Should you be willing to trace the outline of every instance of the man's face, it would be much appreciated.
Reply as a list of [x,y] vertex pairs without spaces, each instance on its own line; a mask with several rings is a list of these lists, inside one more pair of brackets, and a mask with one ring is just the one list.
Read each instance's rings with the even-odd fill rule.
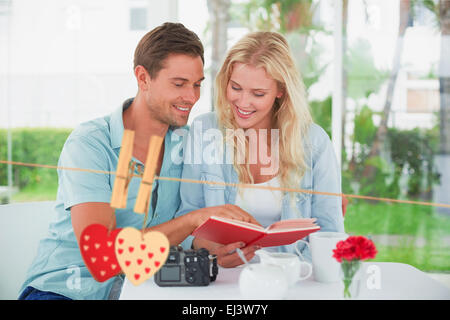
[[170,54],[163,62],[163,67],[157,74],[155,78],[149,79],[148,86],[144,94],[145,100],[151,114],[158,120],[168,125],[178,127],[186,125],[191,110],[193,106],[198,100],[200,96],[200,87],[204,77],[202,60],[199,56],[195,57],[183,54]]

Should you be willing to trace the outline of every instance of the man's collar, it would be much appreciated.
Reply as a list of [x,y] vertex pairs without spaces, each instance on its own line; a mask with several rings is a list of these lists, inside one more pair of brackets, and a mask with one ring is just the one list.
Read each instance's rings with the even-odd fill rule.
[[130,107],[134,99],[135,98],[129,98],[119,107],[112,113],[111,118],[111,144],[112,148],[120,148],[122,143],[123,135],[124,131],[123,116],[123,111]]

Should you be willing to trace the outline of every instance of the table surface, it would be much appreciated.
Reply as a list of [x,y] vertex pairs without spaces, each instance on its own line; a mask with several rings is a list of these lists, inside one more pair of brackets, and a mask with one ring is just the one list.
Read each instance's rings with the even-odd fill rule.
[[[430,299],[435,300],[450,299],[450,289],[425,273],[410,265],[400,263],[384,262],[364,262],[362,268],[362,282],[359,299],[370,300],[426,300]],[[243,266],[235,268],[220,268],[216,281],[205,287],[158,287],[152,278],[136,287],[126,279],[120,296],[120,300],[239,300],[243,299],[239,289],[239,276]],[[285,299],[290,300],[306,300],[310,299],[321,300],[341,299],[343,288],[342,282],[332,283],[321,283],[314,280],[314,276],[303,281],[299,281],[294,287],[290,288]],[[379,276],[379,286],[374,286],[373,277]]]

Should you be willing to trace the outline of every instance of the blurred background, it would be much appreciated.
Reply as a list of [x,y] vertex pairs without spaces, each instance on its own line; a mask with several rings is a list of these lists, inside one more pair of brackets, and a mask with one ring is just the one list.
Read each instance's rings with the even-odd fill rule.
[[[212,110],[213,80],[227,49],[246,33],[255,30],[278,31],[287,37],[308,90],[308,98],[315,121],[325,129],[332,140],[341,165],[343,193],[450,204],[450,0],[169,0],[165,1],[147,0],[0,0],[0,160],[51,165],[56,165],[65,140],[73,128],[82,122],[109,114],[126,99],[135,95],[137,90],[132,68],[134,48],[145,33],[166,21],[180,22],[198,34],[205,47],[205,76],[201,98],[191,113],[190,122],[199,114]],[[376,260],[407,263],[429,274],[450,286],[450,209],[429,206],[350,199],[344,225],[348,234],[371,236],[379,251]],[[5,204],[56,200],[57,170],[0,164],[0,203]],[[1,225],[13,238],[16,215],[7,215],[0,204]],[[37,222],[41,218],[37,214],[29,218]],[[12,241],[2,232],[2,238]]]

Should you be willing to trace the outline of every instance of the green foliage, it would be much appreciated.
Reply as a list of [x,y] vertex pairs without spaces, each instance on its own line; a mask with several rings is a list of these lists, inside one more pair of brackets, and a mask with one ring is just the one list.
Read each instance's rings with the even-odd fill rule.
[[397,262],[410,264],[422,270],[449,270],[450,258],[448,244],[445,240],[450,236],[450,217],[435,213],[433,207],[404,204],[398,204],[382,202],[370,203],[366,201],[349,199],[352,200],[348,207],[344,222],[346,232],[353,235],[366,235],[372,237],[379,253],[374,261]]
[[[359,185],[358,193],[365,195],[398,198],[402,192],[400,183],[403,175],[407,172],[407,185],[406,196],[410,198],[419,198],[430,200],[433,185],[440,181],[433,165],[433,158],[438,148],[439,134],[437,128],[429,129],[423,129],[401,130],[392,128],[388,129],[387,138],[383,145],[384,155],[375,157],[369,157],[370,149],[373,142],[377,129],[373,121],[374,112],[367,106],[363,106],[354,118],[353,153],[347,172],[343,172],[343,188],[345,192],[356,192],[349,187],[355,183]],[[363,173],[366,166],[373,166],[376,172],[372,178],[365,177]]]
[[414,10],[416,5],[421,5],[425,7],[425,8],[429,10],[434,14],[435,14],[436,18],[439,16],[439,0],[413,0],[413,8]]
[[236,18],[245,26],[252,30],[276,31],[284,34],[285,33],[293,32],[308,33],[312,30],[319,30],[323,31],[323,27],[313,23],[313,17],[317,8],[318,2],[313,0],[250,0],[244,3],[233,4],[230,12],[232,16]]
[[364,39],[358,39],[349,49],[345,61],[348,79],[348,96],[356,100],[367,97],[372,93],[379,91],[380,87],[389,76],[389,72],[377,69],[375,65],[370,43]]
[[243,3],[235,3],[231,5],[230,13],[232,20],[237,21],[242,25],[253,31],[274,31],[284,34],[288,42],[298,68],[303,78],[306,88],[317,82],[324,73],[329,63],[321,58],[324,48],[316,39],[319,33],[326,33],[323,27],[312,20],[317,7],[317,2],[310,0],[290,0],[286,1],[272,0],[251,0]]
[[430,199],[433,184],[439,182],[439,178],[438,173],[434,171],[433,162],[433,158],[436,148],[437,142],[437,138],[433,131],[416,128],[409,130],[400,130],[393,128],[388,130],[388,136],[390,143],[390,150],[391,158],[395,165],[395,175],[400,176],[403,170],[406,169],[409,177],[407,194],[412,197],[417,197],[421,196]]
[[448,246],[441,246],[433,242],[427,243],[422,247],[417,247],[410,239],[400,239],[397,243],[388,246],[376,244],[378,252],[377,257],[371,261],[378,262],[392,262],[408,264],[422,271],[448,273],[450,264],[450,253]]
[[374,112],[366,105],[364,105],[359,112],[355,115],[354,122],[354,141],[362,145],[371,145],[374,139],[376,132],[377,128],[374,124],[373,119]]
[[310,102],[310,107],[312,115],[314,122],[321,126],[327,133],[331,139],[331,120],[332,112],[331,114],[332,104],[332,97],[328,96],[325,100],[321,101],[314,101]]
[[369,157],[364,160],[363,165],[360,169],[363,170],[365,166],[370,166],[374,167],[376,172],[372,178],[368,178],[362,175],[363,174],[358,174],[355,178],[360,181],[360,194],[364,195],[384,197],[391,198],[397,198],[400,194],[399,177],[395,177],[392,180],[392,171],[388,163],[381,157],[376,156],[374,157]]
[[265,0],[250,0],[244,3],[236,3],[232,2],[230,8],[229,12],[232,21],[236,21],[240,24],[252,31],[279,31],[279,24],[276,18],[274,17],[272,8],[267,4]]
[[285,35],[290,47],[292,53],[296,62],[297,67],[303,79],[304,83],[307,89],[313,84],[319,81],[320,77],[324,74],[329,65],[324,59],[320,59],[326,49],[318,42],[313,34],[307,35],[300,33],[293,32]]
[[58,185],[57,181],[48,181],[43,184],[35,184],[26,186],[17,193],[12,195],[12,202],[19,202],[42,201],[49,201],[56,200]]
[[[17,128],[12,130],[12,161],[27,163],[50,165],[57,165],[60,153],[65,142],[72,129],[38,128]],[[53,186],[57,184],[57,173],[56,169],[29,167],[17,165],[13,167],[14,185],[22,189],[27,186],[30,187],[37,185],[46,186]],[[0,132],[0,156],[2,160],[7,160],[7,132],[3,128]],[[0,164],[0,185],[7,185],[7,164]]]
[[412,10],[413,20],[416,16],[416,12],[418,7],[422,7],[428,10],[432,15],[434,19],[431,22],[434,28],[439,29],[440,20],[439,3],[441,1],[449,1],[447,0],[411,0],[411,12]]

